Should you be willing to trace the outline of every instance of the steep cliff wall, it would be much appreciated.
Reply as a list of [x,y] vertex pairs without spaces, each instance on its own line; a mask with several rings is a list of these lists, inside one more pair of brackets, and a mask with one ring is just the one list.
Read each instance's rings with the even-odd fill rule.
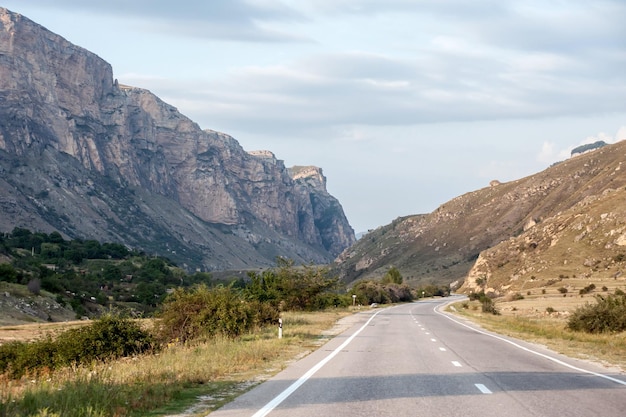
[[[175,217],[186,211],[205,224],[217,224],[228,227],[229,231],[253,246],[265,242],[276,250],[262,249],[274,257],[281,247],[289,247],[284,256],[295,253],[318,261],[330,259],[354,242],[354,235],[338,202],[327,193],[325,187],[312,189],[291,178],[283,163],[270,153],[246,153],[234,138],[222,133],[205,130],[151,93],[143,89],[120,85],[113,79],[111,66],[95,55],[70,43],[22,16],[0,8],[0,149],[5,160],[35,161],[46,152],[50,161],[60,161],[55,152],[68,155],[93,176],[95,185],[103,178],[123,189],[135,189],[158,195],[180,206]],[[314,200],[336,205],[332,215],[323,225],[316,224]],[[87,228],[77,227],[69,214],[67,224],[58,223],[50,227],[61,228],[69,235],[84,235]],[[14,174],[10,164],[6,167],[7,178]],[[8,188],[22,182],[15,180],[4,184]],[[164,223],[177,223],[162,213]],[[15,223],[27,227],[26,220],[15,219]],[[192,244],[190,237],[178,236],[183,241]],[[31,218],[33,224],[42,223]],[[88,216],[81,221],[89,223]],[[59,178],[67,174],[58,172]]]

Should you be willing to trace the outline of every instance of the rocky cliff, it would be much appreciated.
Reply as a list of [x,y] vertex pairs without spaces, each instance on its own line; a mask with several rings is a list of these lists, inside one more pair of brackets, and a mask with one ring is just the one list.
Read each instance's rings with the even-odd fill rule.
[[325,187],[292,178],[283,163],[270,152],[247,152],[229,135],[201,128],[147,90],[121,85],[113,79],[111,66],[95,55],[70,43],[22,16],[0,8],[0,150],[2,199],[0,228],[29,227],[41,230],[59,230],[68,236],[117,241],[170,255],[194,266],[212,269],[237,268],[273,263],[275,256],[286,256],[302,262],[327,262],[355,241],[354,234],[337,200],[328,194]]
[[[555,276],[566,274],[563,262],[569,267],[575,265],[582,270],[571,269],[571,274],[589,273],[584,260],[590,260],[594,267],[611,263],[611,259],[626,258],[623,243],[626,239],[624,226],[623,207],[625,201],[626,173],[626,140],[572,158],[534,175],[506,183],[493,180],[490,186],[458,197],[442,205],[432,213],[401,218],[364,236],[354,245],[342,253],[335,263],[345,281],[363,278],[375,278],[383,275],[391,265],[395,265],[409,282],[444,284],[455,282],[459,285],[470,275],[466,288],[476,289],[476,279],[498,279],[497,289],[510,284],[511,280],[535,277],[548,274]],[[551,260],[539,258],[539,253],[554,256]],[[560,237],[566,230],[569,235]]]

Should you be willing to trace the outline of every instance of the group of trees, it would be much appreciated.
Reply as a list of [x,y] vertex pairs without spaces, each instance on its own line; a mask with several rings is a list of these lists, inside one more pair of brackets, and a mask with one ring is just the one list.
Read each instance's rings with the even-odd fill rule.
[[45,290],[57,295],[57,301],[63,304],[70,304],[79,317],[87,314],[86,304],[91,303],[109,306],[112,302],[123,308],[130,308],[140,313],[151,312],[163,301],[169,288],[180,286],[189,286],[203,282],[209,284],[213,282],[210,274],[201,272],[189,275],[166,258],[151,257],[140,251],[131,250],[117,243],[103,243],[93,240],[65,240],[57,231],[49,234],[39,232],[34,233],[26,229],[16,228],[10,233],[0,234],[0,253],[11,256],[11,263],[0,263],[0,281],[27,285],[31,292],[36,293]]
[[[167,259],[152,257],[119,244],[103,243],[93,240],[65,240],[58,232],[44,233],[15,228],[11,233],[0,234],[0,251],[10,256],[12,263],[0,263],[0,280],[25,285],[34,293],[45,290],[57,295],[58,302],[71,305],[79,318],[87,314],[90,303],[109,307],[115,306],[117,310],[131,310],[135,313],[152,314],[160,308],[165,312],[172,305],[178,303],[177,311],[203,310],[197,306],[199,302],[214,304],[211,297],[219,293],[218,299],[230,306],[227,301],[237,299],[233,306],[261,311],[260,317],[252,317],[250,312],[230,311],[235,316],[246,316],[243,328],[238,324],[225,333],[235,333],[276,318],[276,312],[287,310],[315,310],[330,307],[345,307],[356,303],[363,305],[405,302],[424,296],[447,295],[447,288],[432,286],[414,289],[407,285],[398,269],[392,266],[381,280],[361,281],[348,290],[325,268],[310,266],[295,266],[292,260],[278,258],[276,268],[248,272],[247,279],[237,278],[224,281],[213,280],[211,274],[202,272],[188,274]],[[184,301],[190,305],[186,309],[180,306]],[[168,305],[163,303],[172,292]],[[182,331],[195,334],[194,329]],[[182,333],[178,338],[189,338]]]

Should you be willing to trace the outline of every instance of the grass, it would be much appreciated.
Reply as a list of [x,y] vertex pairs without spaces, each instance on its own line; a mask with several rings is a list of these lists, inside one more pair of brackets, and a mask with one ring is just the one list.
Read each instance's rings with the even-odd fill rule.
[[[503,312],[503,305],[507,310],[500,315],[495,315],[482,313],[478,302],[462,302],[454,304],[455,309],[454,313],[465,317],[491,331],[543,345],[555,351],[571,357],[592,361],[607,366],[616,367],[626,371],[626,332],[614,334],[591,334],[566,330],[566,315],[554,314],[548,314],[544,305],[558,305],[563,308],[567,305],[570,309],[581,304],[581,298],[577,299],[577,305],[569,301],[562,302],[562,297],[556,297],[551,300],[547,300],[543,297],[538,297],[534,304],[527,299],[513,302],[497,303],[496,308]],[[524,308],[518,309],[514,308],[515,303],[519,303]],[[583,300],[592,301],[591,296]],[[561,305],[557,304],[561,300]]]
[[185,346],[172,344],[157,355],[147,355],[105,363],[95,363],[90,366],[45,373],[15,381],[0,376],[0,417],[17,416],[58,417],[159,416],[182,412],[195,407],[188,415],[205,415],[283,369],[290,362],[310,352],[339,330],[332,330],[338,320],[353,313],[350,309],[310,313],[283,313],[283,339],[277,339],[277,328],[268,328],[235,340],[216,338]]

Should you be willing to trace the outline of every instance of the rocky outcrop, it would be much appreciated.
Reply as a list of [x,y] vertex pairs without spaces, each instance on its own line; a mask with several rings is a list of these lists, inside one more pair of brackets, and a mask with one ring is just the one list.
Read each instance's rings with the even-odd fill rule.
[[460,291],[467,292],[483,291],[499,296],[549,286],[558,282],[562,285],[579,285],[587,281],[591,283],[595,279],[611,279],[624,282],[623,273],[626,269],[626,205],[626,189],[622,187],[616,189],[606,189],[599,194],[587,197],[570,208],[533,225],[518,236],[512,237],[493,247],[482,252],[470,271]]
[[[325,187],[313,189],[292,178],[283,163],[270,152],[248,153],[229,135],[209,130],[201,130],[198,125],[145,89],[120,85],[113,79],[111,66],[95,55],[70,43],[22,16],[0,8],[0,150],[4,159],[15,161],[6,166],[7,178],[3,186],[8,189],[19,183],[41,194],[36,182],[17,179],[14,165],[44,157],[49,163],[45,174],[38,171],[41,167],[21,168],[22,175],[49,175],[51,169],[58,171],[51,190],[61,186],[66,194],[72,192],[71,186],[80,188],[71,177],[81,184],[81,175],[73,171],[84,169],[91,183],[92,194],[102,192],[101,182],[107,182],[114,193],[138,190],[122,198],[142,207],[135,196],[139,193],[148,193],[151,199],[172,206],[167,213],[161,212],[150,224],[158,223],[167,229],[192,215],[193,220],[184,223],[201,223],[211,227],[218,225],[262,253],[261,258],[280,255],[318,262],[330,259],[354,242],[354,235],[338,202],[327,193]],[[71,215],[72,206],[45,202],[57,212],[59,220],[52,223],[35,219],[37,210],[21,203],[33,199],[22,190],[9,193],[16,195],[12,201],[30,214],[24,218],[13,217],[15,225],[27,226],[47,223],[73,237],[86,237],[97,228],[90,219],[86,207],[80,222]],[[102,197],[98,205],[102,213],[109,211],[100,222],[126,223],[122,215],[113,216],[112,202]],[[163,231],[187,247],[194,245],[194,237],[184,233]],[[85,207],[95,205],[92,196],[77,194],[71,199]],[[67,159],[61,155],[70,156],[78,164],[70,164],[73,174],[53,165]],[[100,238],[115,237],[128,243],[132,240],[118,231],[112,237],[110,233],[99,233]],[[334,207],[320,215],[321,206]],[[217,266],[206,258],[203,265]],[[48,196],[57,192],[46,190]],[[228,262],[217,262],[222,267]]]

